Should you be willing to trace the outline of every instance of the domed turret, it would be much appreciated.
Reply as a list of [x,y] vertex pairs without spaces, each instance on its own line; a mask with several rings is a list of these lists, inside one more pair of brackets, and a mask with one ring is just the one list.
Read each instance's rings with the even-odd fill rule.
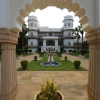
[[73,17],[70,15],[66,16],[65,15],[63,22],[64,23],[63,26],[63,30],[69,29],[73,29]]
[[38,30],[39,24],[36,16],[29,16],[28,19],[28,27],[29,29],[33,29]]

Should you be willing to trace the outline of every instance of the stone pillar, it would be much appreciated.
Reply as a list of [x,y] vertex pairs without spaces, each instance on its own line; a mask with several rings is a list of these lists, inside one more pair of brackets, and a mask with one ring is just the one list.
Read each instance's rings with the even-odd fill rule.
[[43,40],[43,46],[46,46],[46,40]]
[[55,46],[58,46],[58,40],[59,39],[55,40]]
[[17,96],[18,88],[17,80],[16,65],[16,50],[15,52],[16,48],[17,40],[18,38],[17,33],[14,33],[9,30],[5,29],[6,30],[0,30],[0,40],[2,52],[2,56],[1,67],[1,87],[0,100],[18,100]]
[[100,29],[96,29],[98,30],[91,31],[91,32],[86,34],[86,38],[88,39],[89,47],[89,64],[88,79],[87,91],[89,99],[90,100],[100,100]]

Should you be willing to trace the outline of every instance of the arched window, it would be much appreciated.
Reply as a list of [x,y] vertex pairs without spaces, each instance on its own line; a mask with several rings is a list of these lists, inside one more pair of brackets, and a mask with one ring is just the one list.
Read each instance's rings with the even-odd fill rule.
[[34,25],[35,29],[37,26],[36,22]]
[[31,33],[31,36],[33,36],[33,33]]
[[31,46],[33,46],[33,42],[31,42]]
[[67,25],[65,22],[64,26],[66,27]]
[[71,42],[68,42],[68,46],[71,46]]
[[68,23],[68,27],[70,27],[70,23]]
[[68,33],[68,37],[70,37],[70,33]]
[[31,26],[33,26],[33,23],[31,23]]

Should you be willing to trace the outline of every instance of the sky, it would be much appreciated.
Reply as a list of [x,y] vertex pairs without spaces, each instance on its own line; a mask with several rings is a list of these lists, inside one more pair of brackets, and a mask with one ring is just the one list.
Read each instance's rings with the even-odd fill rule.
[[[54,7],[48,7],[42,10],[38,9],[34,12],[31,12],[30,15],[38,16],[37,17],[37,18],[41,27],[46,26],[48,26],[50,28],[61,28],[63,25],[62,20],[63,22],[64,16],[68,15],[72,15],[74,20],[74,26],[73,24],[74,28],[78,26],[79,24],[80,26],[79,19],[76,15],[75,17],[73,12],[68,12],[68,10],[66,9],[61,10],[61,9]],[[28,17],[26,17],[25,19],[26,25],[27,23]]]

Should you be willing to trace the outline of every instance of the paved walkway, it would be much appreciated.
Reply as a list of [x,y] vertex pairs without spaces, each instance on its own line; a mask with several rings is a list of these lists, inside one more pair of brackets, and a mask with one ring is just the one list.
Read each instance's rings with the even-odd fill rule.
[[40,90],[40,84],[44,82],[43,81],[47,80],[46,79],[46,78],[53,79],[53,77],[56,83],[57,81],[58,87],[58,88],[63,94],[65,98],[65,100],[87,100],[87,91],[86,91],[87,77],[88,77],[87,74],[89,72],[85,71],[24,71],[22,72],[17,72],[18,76],[17,78],[18,78],[19,89],[17,90],[19,90],[18,97],[19,95],[19,100],[35,100],[33,99],[32,99],[36,93]]
[[[40,84],[44,82],[43,81],[47,80],[46,79],[46,78],[53,79],[54,77],[55,82],[59,83],[58,84],[58,88],[63,94],[65,98],[65,100],[87,100],[87,92],[86,88],[88,76],[88,71],[17,71],[18,86],[19,84],[18,91],[19,91],[18,94],[19,100],[35,100],[33,99],[32,99],[37,92],[38,91],[40,90]],[[82,63],[82,68],[84,64],[85,62],[85,66],[88,70],[88,60],[86,59],[81,59],[78,57],[71,56],[67,54],[63,54],[63,57],[60,59],[64,59],[64,56],[67,55],[69,60],[73,61],[77,59],[80,59]],[[40,59],[41,59],[38,54],[33,54],[33,55],[25,57],[21,57],[20,60],[16,60],[16,64],[17,68],[20,67],[20,61],[25,59],[29,61],[34,60],[34,56],[37,55],[39,60]]]

